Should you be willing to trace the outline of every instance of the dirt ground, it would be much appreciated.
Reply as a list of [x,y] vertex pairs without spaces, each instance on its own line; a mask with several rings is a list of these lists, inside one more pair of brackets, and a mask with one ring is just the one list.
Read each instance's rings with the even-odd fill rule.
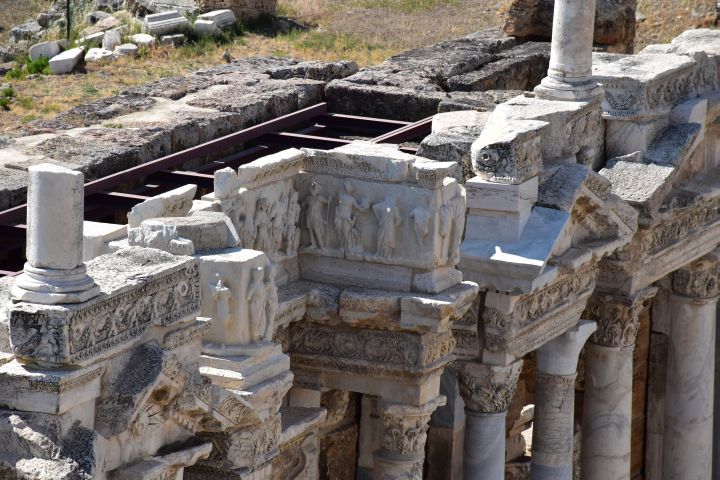
[[[170,76],[180,75],[219,63],[225,51],[236,57],[267,55],[291,56],[302,59],[333,60],[343,59],[356,61],[362,66],[379,63],[395,53],[503,24],[503,15],[512,0],[279,0],[279,13],[309,27],[306,31],[295,30],[271,36],[264,35],[262,26],[250,26],[240,35],[223,44],[207,41],[177,48],[163,47],[148,50],[141,58],[120,60],[105,66],[90,66],[87,73],[62,76],[38,76],[0,81],[11,86],[12,94],[9,110],[0,110],[0,134],[10,135],[24,124],[32,120],[51,117],[76,105],[119,93],[132,86]],[[643,20],[638,24],[637,49],[651,43],[666,42],[685,29],[710,25],[715,20],[715,2],[711,0],[639,0],[638,12]],[[34,17],[39,9],[48,8],[47,0],[0,0],[0,36],[6,37],[10,26]]]

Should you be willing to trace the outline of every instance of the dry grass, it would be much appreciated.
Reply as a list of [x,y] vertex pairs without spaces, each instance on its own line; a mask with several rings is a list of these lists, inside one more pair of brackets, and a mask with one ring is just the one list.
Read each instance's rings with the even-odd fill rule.
[[708,28],[714,26],[716,15],[716,0],[638,0],[638,12],[647,18],[637,25],[636,40],[636,52],[648,45],[655,43],[666,43],[684,31],[690,28]]
[[[150,50],[145,57],[135,60],[121,60],[109,65],[89,68],[88,74],[40,77],[30,80],[13,80],[14,97],[10,111],[0,111],[0,133],[10,133],[31,120],[51,117],[76,105],[118,93],[130,87],[164,77],[184,74],[219,63],[225,49],[236,58],[265,55],[291,56],[302,59],[333,60],[345,59],[357,61],[361,66],[376,64],[392,55],[408,49],[463,35],[488,27],[502,25],[504,12],[512,0],[279,0],[279,13],[312,27],[308,32],[297,31],[272,37],[249,33],[221,45],[206,41],[178,48],[164,47]],[[639,11],[648,18],[638,26],[638,48],[650,43],[666,42],[686,28],[705,25],[714,19],[714,0],[639,0]],[[14,20],[3,14],[0,21],[9,24],[18,23],[32,16],[27,14],[32,8],[31,4],[48,4],[39,0],[13,0],[13,4],[24,4],[26,13]],[[0,0],[1,6],[9,0]]]
[[10,29],[14,26],[23,23],[28,20],[35,18],[39,12],[49,9],[52,4],[52,0],[0,0],[0,43],[5,42],[9,37]]

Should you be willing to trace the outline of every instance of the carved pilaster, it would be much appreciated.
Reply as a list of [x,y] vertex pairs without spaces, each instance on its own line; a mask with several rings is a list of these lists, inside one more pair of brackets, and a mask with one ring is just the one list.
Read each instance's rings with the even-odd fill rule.
[[507,366],[492,366],[473,361],[460,361],[454,362],[453,367],[457,372],[460,391],[467,409],[480,413],[498,413],[507,411],[514,396],[517,384],[522,368],[523,361],[519,360]]
[[716,253],[711,253],[674,272],[672,276],[672,286],[673,292],[677,295],[691,298],[702,299],[712,299],[717,297],[719,293],[718,282],[718,262],[719,258]]
[[586,311],[586,315],[597,322],[597,329],[591,339],[592,343],[603,346],[612,347],[632,347],[635,343],[639,327],[639,316],[643,309],[657,292],[657,288],[652,287],[643,290],[631,296],[596,294],[589,299]]

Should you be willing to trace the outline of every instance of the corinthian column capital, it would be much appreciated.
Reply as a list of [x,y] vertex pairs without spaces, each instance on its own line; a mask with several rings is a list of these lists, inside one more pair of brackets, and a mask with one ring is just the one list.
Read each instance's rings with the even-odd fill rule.
[[493,366],[480,363],[476,361],[455,361],[453,367],[457,372],[460,391],[467,409],[480,413],[498,413],[507,411],[513,399],[522,367],[523,361],[519,360],[507,366]]
[[589,299],[586,311],[587,316],[597,322],[597,329],[590,340],[593,344],[609,347],[631,347],[635,344],[639,327],[639,318],[644,306],[657,294],[657,288],[651,287],[642,290],[631,296],[603,294],[595,294]]
[[699,259],[676,271],[672,275],[672,288],[674,293],[680,296],[699,299],[713,299],[717,297],[719,293],[718,278],[718,261],[720,258],[717,254],[713,252]]

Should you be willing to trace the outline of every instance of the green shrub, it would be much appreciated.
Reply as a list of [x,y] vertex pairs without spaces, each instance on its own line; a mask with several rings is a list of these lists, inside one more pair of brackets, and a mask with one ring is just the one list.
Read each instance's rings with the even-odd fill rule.
[[36,60],[32,60],[28,58],[26,65],[27,74],[42,74],[49,75],[52,73],[49,66],[49,59],[43,56]]
[[10,80],[21,80],[25,78],[26,76],[26,72],[23,68],[19,67],[17,67],[12,69],[5,74],[5,79]]
[[2,108],[4,110],[8,110],[10,109],[9,104],[10,106],[10,98],[6,97],[0,97],[0,108]]
[[1,90],[0,91],[0,97],[8,98],[12,98],[14,95],[14,91],[12,87],[6,87]]

